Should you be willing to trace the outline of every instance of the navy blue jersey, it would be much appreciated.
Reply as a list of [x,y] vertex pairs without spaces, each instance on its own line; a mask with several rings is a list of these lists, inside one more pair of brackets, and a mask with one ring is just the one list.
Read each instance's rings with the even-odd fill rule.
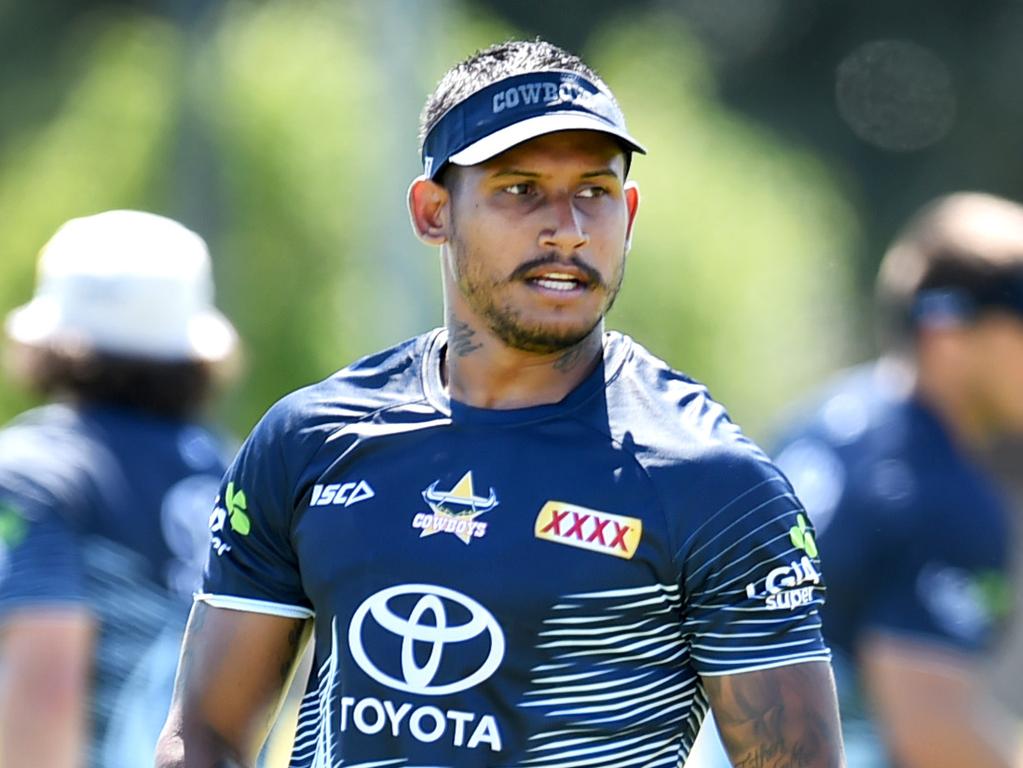
[[959,449],[937,417],[909,393],[906,385],[888,365],[868,365],[846,374],[789,425],[776,450],[778,464],[791,479],[816,526],[829,589],[828,605],[824,611],[824,635],[835,652],[844,720],[853,728],[866,727],[856,722],[869,717],[855,680],[855,657],[860,639],[868,630],[892,633],[968,653],[979,653],[990,647],[1007,600],[1010,536],[1008,506],[993,481]]
[[133,768],[149,762],[168,707],[181,634],[194,591],[198,588],[209,545],[208,512],[225,468],[223,445],[201,426],[149,417],[134,411],[97,407],[73,408],[55,404],[26,413],[0,432],[0,623],[20,612],[56,606],[83,608],[95,616],[98,630],[90,712],[94,735],[90,742],[88,765],[105,768]]
[[818,628],[823,589],[812,530],[787,482],[699,385],[667,367],[625,336],[607,334],[602,364],[560,403],[512,410],[488,410],[450,401],[439,379],[446,334],[439,330],[360,362],[275,404],[247,440],[226,478],[212,521],[214,542],[202,599],[215,606],[315,619],[316,661],[300,716],[292,766],[668,766],[682,763],[708,706],[701,678],[829,658]]

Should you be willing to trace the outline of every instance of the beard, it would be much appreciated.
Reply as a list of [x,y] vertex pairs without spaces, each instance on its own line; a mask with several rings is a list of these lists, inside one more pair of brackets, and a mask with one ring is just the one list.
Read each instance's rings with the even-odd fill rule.
[[[491,332],[510,348],[536,354],[552,354],[571,348],[589,336],[611,308],[619,292],[624,274],[625,251],[614,274],[606,278],[576,255],[566,259],[554,253],[549,253],[521,265],[506,277],[497,278],[485,272],[486,256],[480,253],[471,253],[460,243],[454,244],[456,249],[455,254],[456,279],[459,291],[474,313],[484,321]],[[514,305],[508,291],[517,283],[522,283],[527,272],[540,266],[570,263],[587,276],[587,290],[600,292],[604,297],[600,307],[593,317],[574,321],[534,320],[527,317],[521,308]]]

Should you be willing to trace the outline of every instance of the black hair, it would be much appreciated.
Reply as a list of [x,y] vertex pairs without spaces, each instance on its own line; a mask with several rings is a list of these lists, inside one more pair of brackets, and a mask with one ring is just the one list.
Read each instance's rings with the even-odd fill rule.
[[78,403],[97,403],[132,408],[171,418],[185,418],[195,415],[211,396],[215,383],[214,366],[206,361],[184,360],[164,361],[121,356],[94,351],[78,352],[51,347],[23,347],[17,349],[17,373],[34,390],[43,396],[68,398]]

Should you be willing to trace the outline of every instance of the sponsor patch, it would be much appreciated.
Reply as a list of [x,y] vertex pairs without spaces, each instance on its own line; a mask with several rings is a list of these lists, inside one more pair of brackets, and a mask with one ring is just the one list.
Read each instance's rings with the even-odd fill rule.
[[804,555],[799,561],[792,561],[786,566],[780,566],[772,569],[762,583],[752,582],[746,585],[745,591],[748,598],[763,600],[766,608],[770,610],[791,610],[813,602],[815,587],[821,584],[821,575],[808,555]]
[[383,589],[366,598],[352,616],[347,635],[347,645],[358,668],[378,684],[407,695],[384,699],[345,697],[340,698],[340,732],[352,730],[369,735],[388,733],[395,737],[408,734],[421,743],[439,742],[458,748],[502,751],[502,736],[497,718],[493,713],[446,709],[429,703],[440,697],[476,688],[495,674],[504,659],[506,646],[505,634],[496,618],[481,603],[455,590],[431,584],[403,584]]
[[537,538],[631,560],[637,549],[642,535],[642,521],[636,518],[617,515],[559,501],[547,501],[541,509],[535,521],[534,531]]
[[233,530],[244,536],[249,534],[251,523],[247,513],[247,500],[245,492],[240,488],[235,492],[234,482],[228,482],[225,494],[225,504],[230,526]]
[[233,481],[227,483],[223,499],[219,495],[215,501],[215,507],[209,518],[209,526],[211,533],[210,543],[213,550],[218,556],[231,551],[231,547],[224,538],[225,528],[229,526],[231,530],[242,536],[247,536],[251,528],[251,521],[247,513],[248,506],[245,492],[240,488],[236,490]]
[[375,492],[369,484],[363,480],[335,484],[315,484],[311,494],[309,506],[342,506],[347,507],[375,496]]

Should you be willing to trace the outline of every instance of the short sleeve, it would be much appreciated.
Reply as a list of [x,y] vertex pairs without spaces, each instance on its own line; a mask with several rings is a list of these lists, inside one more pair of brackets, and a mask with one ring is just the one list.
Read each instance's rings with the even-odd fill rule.
[[691,644],[693,663],[701,675],[724,675],[831,658],[821,635],[820,609],[824,599],[824,586],[814,529],[787,481],[765,457],[734,453],[722,459],[710,472],[721,475],[717,486],[731,489],[724,499],[719,492],[707,495],[712,508],[702,511],[704,522],[693,532],[680,553],[684,587],[688,603],[683,629]]
[[288,453],[288,429],[285,409],[279,403],[264,417],[244,443],[225,476],[210,520],[211,546],[202,591],[196,598],[214,606],[301,618],[313,616],[311,604],[303,589],[297,558],[292,545],[291,525],[294,511],[293,491],[289,463],[296,458]]
[[[1008,569],[1010,532],[985,506],[979,497],[959,500],[950,495],[943,502],[956,508],[950,509],[934,498],[923,508],[906,514],[909,520],[900,530],[890,522],[895,515],[889,515],[887,526],[875,526],[874,560],[878,562],[867,599],[863,604],[862,628],[910,636],[968,653],[979,653],[991,648],[997,629],[1011,606]],[[970,509],[970,516],[964,515],[962,509]]]
[[[967,652],[979,652],[989,647],[1001,619],[1011,604],[1008,583],[1010,533],[1000,500],[959,466],[938,465],[931,476],[921,475],[919,469],[905,458],[884,457],[855,463],[850,470],[841,469],[848,476],[830,507],[808,506],[814,521],[824,520],[818,541],[828,581],[830,603],[824,614],[829,636],[852,650],[866,631],[901,635]],[[800,480],[821,477],[820,464],[803,463],[802,474],[793,475],[798,490],[808,504],[818,494],[804,493]],[[831,450],[825,442],[802,438],[797,444],[814,446],[814,453],[824,456]]]
[[89,489],[82,480],[79,463],[65,449],[70,443],[29,427],[7,428],[0,436],[0,616],[27,607],[83,603],[86,599],[80,540],[80,527],[87,516]]

